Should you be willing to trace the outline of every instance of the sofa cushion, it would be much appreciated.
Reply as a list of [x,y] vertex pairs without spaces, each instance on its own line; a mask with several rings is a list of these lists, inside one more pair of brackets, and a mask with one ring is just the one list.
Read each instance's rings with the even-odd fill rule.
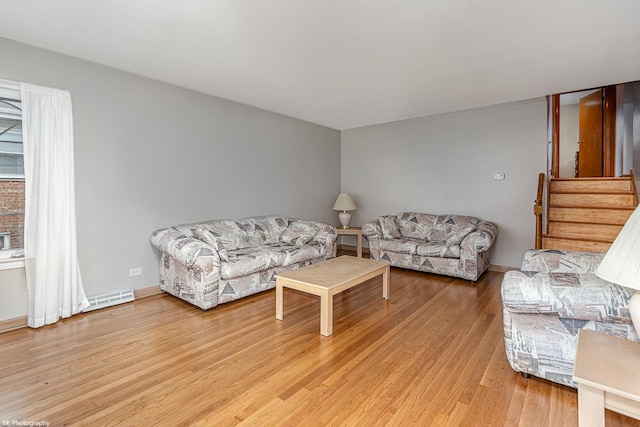
[[246,237],[246,233],[242,230],[237,222],[232,220],[217,220],[207,223],[201,225],[212,233],[218,243],[221,247],[231,251],[252,246],[244,238]]
[[397,226],[402,237],[424,240],[426,239],[437,217],[436,215],[410,212],[406,212],[398,215],[397,218]]
[[447,235],[446,243],[448,246],[459,245],[466,236],[476,230],[476,225],[472,224],[463,225],[456,227],[452,227],[450,232]]
[[453,245],[449,246],[444,242],[425,242],[417,245],[416,250],[416,254],[422,256],[432,257],[449,258],[460,258],[460,245]]
[[299,247],[281,242],[278,243],[264,246],[260,249],[270,253],[270,257],[276,261],[276,265],[284,267],[298,263],[318,258],[326,254],[326,248],[324,245],[316,244],[309,244]]
[[585,274],[594,273],[606,253],[594,252],[565,251],[546,249],[540,249],[538,250],[527,250],[524,256],[521,270],[526,271],[553,272],[563,272],[581,274]]
[[386,251],[405,254],[415,254],[417,245],[423,242],[422,240],[411,239],[401,238],[397,238],[399,239],[382,240],[378,243],[381,250]]
[[271,244],[277,242],[281,233],[287,226],[289,221],[288,218],[280,216],[256,216],[238,220],[236,222],[240,228],[246,235],[246,241],[251,243],[254,246],[259,246],[265,244]]
[[280,240],[281,242],[299,247],[303,246],[312,240],[318,231],[318,228],[308,223],[297,221],[292,221],[287,227],[280,236]]
[[228,251],[228,262],[221,262],[220,269],[220,277],[223,279],[230,279],[265,270],[279,265],[283,262],[284,257],[279,258],[273,253],[262,248],[259,247],[255,248],[243,248]]
[[194,237],[210,245],[217,251],[221,261],[229,261],[227,249],[226,249],[219,243],[217,238],[211,231],[201,228],[194,228],[193,233]]
[[319,258],[323,255],[323,246],[315,244],[311,245],[308,244],[301,247],[293,246],[295,247],[289,247],[285,252],[286,257],[282,265],[284,267],[300,263],[306,261]]
[[426,237],[428,241],[438,241],[445,242],[450,245],[459,245],[465,237],[476,229],[477,219],[472,217],[453,215],[438,215],[434,221],[432,227],[429,231]]
[[383,216],[379,217],[379,220],[384,239],[391,239],[400,238],[401,236],[400,232],[397,225],[396,216],[388,215],[390,216]]
[[260,246],[277,242],[282,231],[288,224],[288,218],[279,216],[257,216],[238,220],[226,220],[224,219],[214,220],[198,224],[198,227],[211,233],[217,242],[220,249],[224,248],[229,251]]
[[516,271],[510,271],[505,274],[502,284],[502,297],[505,308],[513,312],[550,314],[556,316],[573,319],[605,321],[623,323],[631,323],[629,312],[629,301],[635,290],[615,285],[603,280],[592,274],[556,273]]

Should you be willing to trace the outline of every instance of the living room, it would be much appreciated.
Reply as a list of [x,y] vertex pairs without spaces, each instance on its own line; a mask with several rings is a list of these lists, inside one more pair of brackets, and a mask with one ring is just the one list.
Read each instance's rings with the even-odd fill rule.
[[[42,48],[33,43],[14,41],[0,29],[0,79],[69,90],[73,100],[79,261],[87,295],[97,295],[128,287],[138,291],[157,289],[159,281],[159,254],[148,241],[152,232],[159,227],[218,218],[240,218],[254,215],[279,214],[337,225],[336,213],[331,210],[338,192],[351,193],[358,207],[351,224],[360,225],[381,215],[409,211],[471,215],[497,223],[500,233],[490,255],[494,271],[519,267],[525,250],[533,247],[535,220],[532,209],[536,191],[536,176],[547,169],[547,95],[640,79],[640,64],[636,55],[620,54],[604,65],[596,64],[590,74],[579,68],[554,69],[541,60],[533,73],[505,59],[507,51],[498,52],[494,60],[523,78],[512,98],[479,98],[458,109],[456,101],[466,98],[468,86],[485,84],[472,74],[446,77],[439,83],[448,86],[451,104],[419,115],[401,114],[394,119],[331,126],[249,105],[162,82],[162,78],[152,78]],[[23,267],[0,270],[0,283],[4,292],[0,305],[0,322],[26,318],[28,298]],[[170,60],[179,47],[173,46],[149,68],[197,68],[198,58],[176,65]],[[630,41],[616,39],[625,53],[638,42],[638,30],[623,26]],[[528,85],[525,77],[542,73],[549,83],[544,90]],[[625,1],[626,13],[613,14],[612,20],[635,14],[637,5]],[[245,84],[257,88],[262,83],[256,75],[247,75]],[[129,278],[129,270],[140,267],[143,274]],[[430,93],[416,91],[412,96],[426,100]],[[530,37],[548,37],[541,28]],[[494,181],[494,173],[504,173],[505,180]],[[494,88],[487,84],[480,92],[491,92]],[[112,49],[125,48],[123,40]],[[326,67],[340,69],[340,63]]]
[[[234,218],[275,213],[336,224],[337,220],[331,206],[342,189],[354,196],[358,209],[354,213],[353,224],[360,224],[381,214],[412,210],[472,215],[498,223],[501,231],[492,256],[492,264],[516,267],[523,252],[532,245],[535,219],[531,212],[537,174],[546,168],[546,101],[542,98],[519,103],[339,131],[182,89],[77,59],[2,39],[3,77],[15,81],[24,80],[68,89],[73,97],[76,150],[76,190],[80,256],[87,295],[96,295],[123,288],[140,289],[158,285],[158,256],[149,243],[150,233],[158,227],[217,218]],[[3,271],[12,296],[1,301],[2,320],[26,315],[26,286],[17,270]],[[142,276],[128,277],[129,268],[142,266]],[[493,181],[494,172],[505,173],[505,181]],[[447,141],[442,144],[425,144],[424,141]]]

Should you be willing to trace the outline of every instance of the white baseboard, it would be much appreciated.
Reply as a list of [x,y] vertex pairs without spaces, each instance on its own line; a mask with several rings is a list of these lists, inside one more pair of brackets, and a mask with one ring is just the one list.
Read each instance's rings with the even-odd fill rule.
[[22,316],[14,318],[0,321],[0,333],[8,332],[9,331],[22,328],[27,326],[27,316]]
[[490,264],[488,268],[488,271],[503,273],[505,273],[508,271],[517,270],[520,268],[514,267],[510,267],[498,265]]
[[[21,316],[14,318],[0,321],[0,333],[8,332],[9,331],[22,328],[27,326],[27,316]],[[143,299],[143,298],[159,294],[163,292],[158,284],[154,286],[137,290],[134,290],[134,297],[137,299]]]
[[134,290],[134,298],[139,299],[143,298],[162,293],[163,291],[161,290],[159,285],[154,286],[137,290]]

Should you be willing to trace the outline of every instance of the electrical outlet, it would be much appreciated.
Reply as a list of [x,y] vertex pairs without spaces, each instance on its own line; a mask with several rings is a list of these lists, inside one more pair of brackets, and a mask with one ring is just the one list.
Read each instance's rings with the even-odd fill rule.
[[503,173],[494,173],[493,178],[494,181],[498,181],[505,180],[505,174]]
[[129,277],[132,277],[142,275],[142,267],[138,267],[136,268],[131,268],[129,271]]

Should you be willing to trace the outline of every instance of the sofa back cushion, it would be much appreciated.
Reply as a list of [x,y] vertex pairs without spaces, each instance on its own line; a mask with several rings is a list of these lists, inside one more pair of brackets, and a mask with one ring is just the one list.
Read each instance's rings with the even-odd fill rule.
[[236,220],[228,220],[224,219],[214,220],[199,224],[198,228],[210,232],[208,233],[199,233],[202,237],[197,237],[204,241],[215,239],[219,250],[224,248],[228,251],[255,247],[260,245],[277,243],[282,232],[289,224],[288,218],[280,216],[257,216]]
[[225,249],[223,245],[219,243],[218,239],[214,233],[208,229],[198,227],[193,229],[192,228],[193,236],[196,238],[210,245],[217,251],[219,256],[221,260],[225,262],[229,261],[227,249]]
[[307,222],[296,220],[292,220],[289,224],[283,231],[280,236],[280,240],[284,243],[300,247],[305,245],[315,237],[319,230],[317,227]]
[[396,222],[400,233],[402,237],[417,239],[422,240],[426,240],[431,229],[437,217],[436,215],[427,214],[410,212],[406,212],[397,215]]
[[384,239],[392,239],[401,238],[402,236],[398,227],[397,216],[393,215],[383,216],[379,217],[379,221]]
[[[439,241],[445,241],[449,246],[454,245],[459,245],[466,236],[477,229],[478,219],[470,216],[450,215],[445,216],[439,216],[434,227],[434,231],[438,238],[442,239]],[[435,240],[433,237],[429,240]]]
[[468,234],[476,230],[479,219],[474,217],[457,215],[437,215],[409,212],[398,214],[396,221],[400,233],[402,237],[425,240],[432,242],[444,242],[449,246],[459,245]]

